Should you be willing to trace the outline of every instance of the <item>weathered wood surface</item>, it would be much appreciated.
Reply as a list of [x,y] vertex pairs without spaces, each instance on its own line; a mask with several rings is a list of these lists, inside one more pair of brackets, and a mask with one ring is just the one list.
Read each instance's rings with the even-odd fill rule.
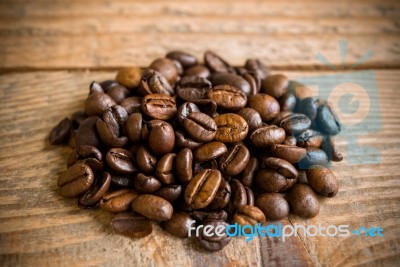
[[89,68],[94,69],[110,69],[134,64],[144,66],[148,65],[154,58],[163,56],[166,52],[175,49],[185,50],[200,57],[206,48],[220,53],[234,65],[241,65],[247,57],[258,57],[276,69],[314,69],[327,68],[315,57],[319,51],[336,66],[342,65],[337,41],[345,39],[348,43],[346,63],[353,64],[365,53],[370,50],[374,56],[363,64],[363,68],[393,68],[400,67],[400,45],[399,32],[400,2],[395,0],[383,1],[376,0],[360,1],[348,1],[342,0],[331,2],[316,0],[308,0],[300,2],[288,1],[230,1],[226,0],[220,1],[205,0],[197,1],[164,1],[160,0],[140,1],[98,1],[90,0],[54,1],[40,0],[36,1],[4,0],[0,2],[0,70],[63,69]]
[[[263,239],[257,238],[247,244],[243,238],[236,238],[222,251],[215,253],[200,252],[186,240],[175,238],[157,228],[152,235],[140,240],[134,240],[113,234],[108,227],[111,216],[101,211],[90,211],[78,209],[76,200],[66,200],[58,195],[56,181],[58,173],[64,170],[70,149],[66,147],[51,147],[45,140],[52,126],[65,116],[82,107],[89,81],[113,78],[116,72],[87,72],[69,71],[13,73],[0,75],[0,181],[0,262],[2,266],[148,266],[152,265],[185,266],[289,266],[294,265],[339,266],[350,265],[395,266],[400,258],[400,179],[398,162],[400,154],[400,120],[398,91],[400,71],[377,71],[382,131],[359,137],[359,143],[376,146],[381,152],[381,163],[372,165],[349,165],[345,162],[334,164],[334,170],[340,181],[340,192],[335,198],[323,200],[320,215],[308,221],[291,215],[284,223],[308,225],[321,223],[325,227],[330,224],[348,224],[352,228],[381,226],[385,237],[306,237],[300,233],[300,238],[293,237],[285,242],[277,238]],[[321,72],[284,72],[292,78],[308,75],[321,75]],[[346,140],[340,140],[337,145],[346,154]]]

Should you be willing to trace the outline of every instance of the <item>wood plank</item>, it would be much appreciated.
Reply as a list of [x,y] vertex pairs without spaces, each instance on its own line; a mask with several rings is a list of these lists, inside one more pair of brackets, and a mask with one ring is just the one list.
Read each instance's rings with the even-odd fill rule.
[[[152,235],[140,240],[133,240],[113,234],[107,226],[111,216],[100,211],[89,211],[77,209],[76,200],[66,200],[58,195],[56,181],[58,173],[65,169],[65,163],[70,150],[65,147],[52,147],[47,144],[46,137],[52,126],[65,116],[82,107],[90,81],[114,78],[115,72],[52,71],[0,75],[0,163],[0,179],[2,183],[0,190],[0,261],[3,266],[54,266],[121,265],[218,266],[261,266],[313,265],[322,266],[336,266],[361,264],[370,265],[393,265],[399,260],[400,242],[400,177],[398,171],[398,160],[400,156],[400,117],[393,113],[400,104],[400,98],[397,97],[400,71],[377,71],[382,131],[359,137],[360,144],[373,145],[381,151],[381,163],[373,165],[349,165],[345,162],[333,165],[341,186],[339,194],[334,199],[321,199],[321,212],[315,219],[305,220],[291,215],[284,223],[311,225],[348,224],[352,229],[362,226],[370,227],[379,226],[383,228],[384,237],[307,237],[299,233],[301,239],[293,238],[284,242],[278,239],[255,239],[247,244],[243,238],[236,238],[223,251],[212,254],[196,250],[189,241],[175,238],[156,228]],[[323,72],[286,72],[290,78],[319,75]],[[346,157],[347,139],[339,139],[338,145]],[[360,153],[357,157],[367,156]]]

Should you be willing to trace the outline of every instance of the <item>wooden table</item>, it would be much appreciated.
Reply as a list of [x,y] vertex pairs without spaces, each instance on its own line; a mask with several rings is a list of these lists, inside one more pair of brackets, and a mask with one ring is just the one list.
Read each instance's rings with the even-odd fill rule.
[[[300,2],[285,1],[226,0],[170,1],[154,0],[144,1],[74,0],[68,1],[34,0],[1,0],[0,5],[0,182],[0,266],[240,266],[347,266],[352,265],[397,266],[400,259],[400,118],[399,114],[400,48],[400,3],[396,1],[367,0],[337,1],[308,0]],[[108,227],[111,216],[98,210],[79,210],[75,200],[66,200],[58,195],[56,181],[58,174],[64,169],[70,149],[66,147],[51,147],[46,141],[49,130],[61,119],[81,107],[91,81],[113,78],[118,67],[134,65],[147,66],[154,58],[163,56],[170,49],[182,49],[200,57],[206,49],[214,50],[235,65],[243,64],[246,58],[257,57],[278,72],[286,73],[292,79],[305,76],[336,75],[344,72],[330,70],[315,57],[319,52],[340,69],[341,61],[338,44],[340,40],[347,40],[346,67],[352,65],[369,49],[373,56],[359,66],[354,74],[369,68],[375,75],[365,80],[369,83],[377,82],[379,96],[372,96],[371,101],[379,101],[380,110],[374,110],[375,118],[370,127],[381,122],[382,130],[356,137],[359,144],[373,146],[378,149],[381,159],[379,164],[350,165],[348,160],[333,166],[340,182],[340,192],[335,198],[323,200],[320,215],[308,221],[292,215],[283,224],[317,225],[348,224],[352,230],[361,227],[382,227],[384,237],[360,237],[352,235],[348,237],[305,236],[301,233],[285,241],[275,238],[257,238],[247,244],[243,238],[236,238],[222,251],[213,254],[196,250],[189,241],[173,237],[156,228],[153,234],[140,240],[134,240],[113,234]],[[341,138],[338,144],[347,159],[348,140]],[[354,156],[361,158],[371,156],[361,152]]]

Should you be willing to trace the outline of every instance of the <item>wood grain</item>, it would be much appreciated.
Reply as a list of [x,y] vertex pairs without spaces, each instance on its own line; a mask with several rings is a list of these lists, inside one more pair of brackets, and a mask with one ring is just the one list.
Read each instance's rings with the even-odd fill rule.
[[[58,195],[56,183],[57,175],[63,170],[70,150],[65,147],[52,147],[47,144],[46,137],[52,126],[64,117],[81,108],[90,81],[114,78],[115,72],[52,71],[46,72],[13,73],[0,75],[0,177],[0,261],[2,266],[86,266],[90,265],[111,266],[163,266],[261,266],[304,266],[308,265],[325,266],[363,265],[386,266],[395,266],[400,258],[400,180],[398,164],[400,153],[400,118],[397,113],[400,100],[397,96],[400,71],[376,71],[379,90],[380,111],[370,111],[381,115],[382,128],[380,132],[358,137],[360,144],[372,145],[379,149],[382,163],[371,165],[349,165],[345,162],[334,165],[334,171],[337,175],[341,186],[339,194],[334,199],[321,199],[321,212],[315,219],[305,220],[292,215],[283,223],[310,225],[348,224],[350,228],[379,226],[383,228],[384,237],[326,237],[321,236],[307,237],[300,232],[298,237],[283,242],[280,238],[256,239],[248,243],[242,238],[236,238],[222,251],[213,254],[197,250],[189,240],[183,240],[170,236],[157,227],[152,235],[140,240],[134,240],[113,234],[108,227],[111,216],[98,210],[89,211],[79,209],[75,200],[66,200]],[[284,72],[291,78],[324,74],[320,72]],[[346,157],[347,141],[342,138],[337,144]],[[369,155],[359,154],[364,157]]]
[[337,41],[346,40],[348,44],[346,63],[351,65],[359,60],[362,55],[370,50],[373,56],[361,67],[366,68],[400,68],[400,52],[399,27],[400,5],[398,1],[351,1],[351,9],[348,1],[338,1],[334,4],[316,0],[300,2],[284,1],[212,1],[208,0],[179,2],[155,0],[149,1],[95,1],[91,0],[79,1],[0,1],[0,35],[3,39],[0,43],[0,71],[50,69],[114,69],[121,66],[138,65],[144,66],[149,65],[152,59],[163,56],[167,52],[173,49],[184,50],[200,57],[207,48],[219,53],[235,65],[243,64],[245,58],[258,57],[276,69],[326,69],[325,64],[315,58],[320,51],[335,66],[342,65]]

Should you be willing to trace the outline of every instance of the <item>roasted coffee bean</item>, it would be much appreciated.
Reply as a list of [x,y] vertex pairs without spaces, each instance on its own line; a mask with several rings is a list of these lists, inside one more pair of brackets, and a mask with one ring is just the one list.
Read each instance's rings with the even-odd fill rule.
[[144,71],[143,75],[141,78],[141,84],[140,91],[142,95],[153,94],[160,94],[173,95],[174,91],[166,77],[165,77],[160,73],[158,71],[151,69],[147,69],[149,70]]
[[253,131],[253,132],[250,136],[250,140],[254,146],[261,148],[265,148],[270,146],[274,144],[279,144],[283,142],[285,138],[285,130],[282,128],[278,127],[274,125],[270,125],[268,126],[264,126],[257,129]]
[[122,101],[120,105],[130,114],[141,111],[141,105],[142,99],[143,98],[134,96],[135,97],[130,97],[126,98]]
[[269,157],[265,159],[264,158],[263,164],[267,167],[275,170],[280,174],[284,176],[289,179],[294,179],[298,177],[298,172],[294,166],[285,160],[279,158]]
[[233,176],[237,175],[243,171],[249,161],[250,157],[250,153],[246,146],[242,144],[235,144],[226,152],[228,153],[223,154],[219,160],[219,166],[221,171],[225,174],[229,176]]
[[277,100],[270,96],[265,94],[257,94],[248,97],[248,107],[252,108],[259,112],[263,121],[269,121],[273,119],[278,115],[280,111],[280,107],[278,102],[277,101]]
[[175,84],[179,74],[176,66],[172,60],[168,58],[159,58],[155,60],[150,64],[149,68],[157,71],[166,78],[168,82],[172,85]]
[[221,210],[225,208],[228,204],[229,200],[231,196],[231,188],[228,182],[223,179],[222,179],[221,183],[219,187],[215,197],[212,201],[207,207],[208,209],[213,210]]
[[297,146],[304,147],[313,147],[320,148],[324,139],[324,136],[320,132],[310,129],[309,129],[305,131],[298,136],[297,137]]
[[297,179],[295,178],[289,179],[286,177],[282,175],[275,170],[271,169],[261,169],[257,174],[256,178],[256,182],[259,188],[265,192],[282,192],[286,191],[292,187],[293,185],[297,183]]
[[140,113],[132,113],[128,118],[125,124],[125,129],[127,136],[131,142],[136,143],[140,142],[143,122],[142,114]]
[[297,142],[296,138],[293,136],[286,136],[283,142],[281,143],[285,145],[296,146],[296,142]]
[[183,122],[183,126],[188,135],[196,141],[201,142],[208,142],[212,140],[215,136],[217,131],[217,126],[213,119],[207,115],[203,113],[199,112],[193,112],[188,115]]
[[165,199],[166,200],[171,203],[175,201],[181,194],[182,190],[182,186],[180,185],[169,185],[165,187],[164,187],[153,193],[155,195]]
[[172,60],[174,60],[179,61],[183,68],[188,68],[193,66],[197,64],[197,58],[192,55],[184,52],[178,51],[172,51],[168,53],[167,53],[166,57]]
[[289,214],[289,205],[288,203],[282,194],[276,193],[263,193],[257,197],[255,205],[263,212],[267,220],[280,220],[288,216]]
[[142,171],[146,173],[150,173],[154,171],[156,167],[157,162],[157,158],[153,155],[151,153],[145,146],[141,146],[138,150],[136,156],[136,162],[138,166]]
[[251,89],[250,84],[242,77],[238,75],[230,73],[224,72],[216,72],[211,75],[210,80],[214,87],[222,86],[224,85],[230,88],[236,88],[246,95],[250,95]]
[[308,218],[312,218],[316,216],[319,212],[319,207],[320,207],[318,199],[316,195],[311,187],[305,184],[296,184],[290,191],[288,195],[289,204],[293,213],[301,217]]
[[157,164],[156,174],[159,181],[165,184],[169,185],[174,183],[175,182],[174,171],[175,164],[177,156],[175,153],[169,153],[160,158],[160,159]]
[[262,126],[262,119],[260,115],[255,109],[251,108],[243,108],[237,112],[237,115],[242,116],[240,117],[244,118],[248,125],[249,129],[250,132]]
[[141,108],[143,113],[148,116],[155,119],[166,120],[171,119],[176,114],[177,110],[175,98],[168,95],[162,94],[147,94],[142,100],[142,104]]
[[151,129],[149,136],[149,141],[148,139],[149,146],[153,153],[160,155],[166,154],[170,152],[171,152],[174,147],[175,141],[175,135],[174,131],[172,127],[169,123],[165,122],[162,122],[158,125],[157,125]]
[[271,151],[274,156],[285,160],[289,162],[290,163],[295,163],[299,162],[302,158],[306,156],[307,152],[308,151],[304,148],[299,147],[295,146],[285,145],[279,144],[275,144],[271,146]]
[[257,59],[248,59],[245,64],[245,68],[250,72],[254,74],[262,80],[263,80],[268,76],[269,72],[268,68],[259,60]]
[[203,222],[204,221],[216,220],[225,221],[227,220],[228,216],[227,212],[224,210],[220,210],[218,211],[192,211],[189,213],[191,217],[197,221]]
[[71,130],[67,143],[68,146],[73,149],[77,146],[76,143],[76,134],[77,130]]
[[248,203],[247,196],[246,188],[244,186],[240,181],[236,179],[232,179],[230,182],[231,190],[231,196],[229,201],[227,210],[231,215],[237,208],[242,207]]
[[240,116],[236,114],[232,113],[226,113],[218,116],[214,118],[215,123],[217,127],[217,130],[215,136],[215,140],[221,142],[226,143],[230,143],[239,142],[244,140],[248,132],[248,125],[246,121]]
[[299,134],[307,130],[311,125],[311,121],[308,117],[303,114],[296,113],[292,113],[282,118],[282,119],[279,124],[279,126],[283,128],[285,131],[287,135],[294,135]]
[[219,157],[227,152],[228,150],[225,144],[220,142],[210,142],[203,145],[196,149],[194,153],[194,157],[196,161],[202,162],[211,160]]
[[192,139],[186,136],[185,135],[185,134],[180,131],[176,131],[175,134],[175,143],[177,148],[182,148],[195,149],[199,147],[203,144],[203,142],[199,142]]
[[334,161],[339,162],[343,160],[343,156],[339,153],[334,143],[334,141],[332,137],[328,136],[324,138],[324,139],[321,146],[321,149],[324,150],[328,157],[328,159]]
[[128,96],[129,92],[127,88],[118,84],[117,84],[111,88],[107,91],[107,94],[118,104],[119,104]]
[[111,220],[110,224],[115,233],[133,238],[142,238],[151,234],[152,232],[152,226],[151,221],[142,216],[128,212],[123,213],[119,213]]
[[306,169],[313,165],[319,165],[326,166],[328,163],[328,158],[326,154],[323,150],[313,147],[307,147],[306,149],[307,151],[306,156],[299,161],[298,165],[300,169]]
[[60,188],[60,195],[69,198],[73,198],[78,196],[88,191],[93,183],[94,181],[94,176],[93,172],[89,166],[85,164],[75,164],[60,174],[58,179],[58,183],[57,183]]
[[68,140],[70,133],[72,129],[72,123],[70,119],[69,118],[65,118],[61,121],[52,129],[48,138],[49,139],[49,143],[52,145],[60,144]]
[[166,221],[162,223],[163,228],[169,233],[176,236],[181,237],[187,237],[191,226],[194,221],[187,213],[181,212],[174,212],[170,220]]
[[209,69],[205,66],[198,64],[197,64],[185,70],[184,75],[185,76],[197,76],[205,78],[208,78],[210,75],[211,74]]
[[97,203],[105,194],[109,188],[111,183],[111,176],[108,172],[104,172],[101,177],[98,177],[89,190],[83,195],[79,198],[79,204],[85,206],[91,206]]
[[105,80],[99,83],[99,84],[103,90],[105,92],[106,92],[111,88],[117,84],[120,84],[115,80]]
[[286,94],[282,96],[279,100],[280,108],[281,111],[294,111],[294,110],[296,106],[297,101],[295,96],[294,95],[290,93],[286,93]]
[[71,153],[67,161],[67,166],[68,168],[73,165],[76,164],[83,163],[89,166],[92,170],[97,171],[99,171],[103,169],[102,154],[96,147],[84,145],[82,146],[76,147]]
[[142,174],[144,173],[139,173],[136,177],[134,181],[134,186],[136,190],[140,193],[152,193],[160,189],[161,188],[161,184],[159,180],[153,176]]
[[[111,118],[116,121],[117,124],[122,128],[127,120],[129,115],[125,108],[119,105],[115,105],[110,108],[110,109],[105,111],[102,116],[103,120],[108,123],[110,120],[111,122]],[[109,116],[109,120],[108,118]]]
[[154,127],[162,125],[166,125],[166,122],[162,120],[155,119],[143,123],[142,127],[141,138],[145,143],[148,143],[149,139],[150,133]]
[[318,98],[312,97],[307,97],[298,102],[297,106],[296,107],[296,112],[301,113],[305,115],[313,122],[316,117],[318,108],[321,103],[321,102]]
[[179,181],[185,185],[189,183],[189,182],[192,178],[193,174],[193,154],[191,150],[187,148],[183,148],[177,155],[176,162],[175,160],[177,179],[178,177]]
[[202,99],[195,101],[195,102],[198,107],[199,107],[201,112],[203,112],[209,116],[213,118],[217,116],[218,115],[217,108],[217,104],[214,100],[210,99]]
[[211,71],[216,72],[222,72],[235,73],[235,72],[234,68],[229,65],[226,61],[217,55],[213,52],[209,51],[206,51],[204,55],[204,61],[206,65]]
[[211,160],[203,162],[195,162],[193,170],[193,175],[196,175],[202,171],[206,169],[211,169],[218,170],[218,164],[216,160],[214,159]]
[[218,251],[224,248],[230,241],[232,237],[228,236],[226,233],[226,228],[229,225],[225,222],[220,220],[211,220],[205,222],[199,232],[198,236],[196,232],[197,240],[199,246],[206,250],[211,251]]
[[316,120],[315,119],[317,129],[322,132],[329,135],[336,135],[340,132],[341,128],[341,126],[335,114],[328,105],[322,105],[318,107],[318,108]]
[[132,205],[132,210],[146,217],[146,218],[158,221],[163,221],[170,220],[172,216],[173,212],[173,208],[171,204],[166,200],[160,197],[152,195],[147,194],[143,194],[135,198],[132,202],[131,207]]
[[245,94],[237,88],[230,85],[219,85],[214,87],[209,91],[208,96],[209,99],[213,100],[217,103],[217,107],[221,109],[229,111],[233,111],[238,110],[245,107],[247,102],[247,98]]
[[113,130],[110,125],[106,123],[102,120],[98,120],[96,124],[97,131],[100,138],[106,146],[115,148],[117,147],[121,147],[125,146],[128,142],[128,138],[124,136],[118,136]]
[[94,117],[90,117],[84,120],[81,124],[77,130],[76,135],[76,145],[78,146],[87,145],[91,146],[98,147],[100,143],[100,139],[97,133],[96,125],[97,121],[101,118],[95,116]]
[[75,112],[71,115],[71,117],[72,125],[74,129],[78,129],[81,124],[87,117],[86,112],[85,114],[84,110],[80,110]]
[[[233,219],[233,222],[237,223],[242,226],[250,225],[251,226],[257,225],[259,223],[264,223],[266,220],[264,213],[257,207],[255,206],[246,205],[241,207],[240,207],[234,215],[232,221]],[[249,228],[248,228],[244,230],[247,232],[245,233],[251,233]],[[245,230],[249,229],[249,231]]]
[[129,174],[137,171],[137,169],[134,162],[134,158],[133,154],[129,151],[125,149],[119,148],[112,148],[107,152],[106,157],[106,161],[108,166],[114,171],[121,174]]
[[[95,81],[92,81],[92,82],[89,87],[89,94],[98,93],[104,93],[104,91],[101,85]],[[115,84],[117,84],[116,82]]]
[[112,106],[116,104],[116,102],[108,95],[104,93],[93,93],[88,96],[84,103],[84,105],[85,113],[89,116],[101,116],[104,111],[108,109]]
[[279,113],[270,123],[270,124],[279,126],[280,123],[282,119],[291,114],[293,113],[290,111],[283,111]]
[[245,205],[254,206],[254,194],[252,190],[250,188],[246,187],[245,188],[247,200],[247,204]]
[[124,67],[126,68],[121,68],[118,72],[116,76],[116,81],[117,79],[118,83],[130,89],[138,87],[140,84],[142,73],[142,69],[139,67]]
[[118,187],[125,188],[133,188],[134,186],[134,178],[130,176],[126,175],[127,176],[112,173],[111,175],[112,179],[112,184]]
[[269,95],[277,99],[283,96],[287,91],[288,82],[288,78],[284,75],[280,74],[276,74],[274,75],[270,75],[263,80],[261,88],[261,93],[264,93]]
[[183,125],[184,120],[190,114],[194,112],[200,112],[200,111],[199,107],[195,104],[190,102],[184,102],[179,108],[177,112],[177,119],[181,126],[182,125]]
[[214,198],[217,192],[222,179],[221,173],[217,170],[205,169],[193,177],[189,183],[185,191],[184,196],[185,202],[189,205],[194,209],[200,209],[206,207]]
[[246,95],[252,95],[257,94],[260,88],[261,81],[257,79],[257,78],[252,75],[248,73],[245,73],[241,75],[245,81],[246,80],[249,84],[250,86],[250,90],[248,94]]
[[239,178],[240,182],[245,186],[248,187],[252,187],[254,178],[260,167],[260,165],[258,159],[255,157],[253,157],[249,159],[249,161],[246,166]]
[[206,98],[209,91],[210,91],[211,87],[211,82],[207,79],[202,77],[196,76],[184,76],[179,82],[176,87],[176,92],[179,97],[185,101],[192,102],[202,99]]
[[334,175],[332,171],[322,166],[314,165],[307,169],[306,172],[308,183],[316,192],[324,196],[329,197],[333,197],[337,194],[339,189],[339,185],[335,175]]
[[132,202],[138,195],[136,192],[130,189],[121,189],[104,195],[100,201],[99,205],[101,209],[110,213],[118,213],[123,212],[129,210],[130,206]]

